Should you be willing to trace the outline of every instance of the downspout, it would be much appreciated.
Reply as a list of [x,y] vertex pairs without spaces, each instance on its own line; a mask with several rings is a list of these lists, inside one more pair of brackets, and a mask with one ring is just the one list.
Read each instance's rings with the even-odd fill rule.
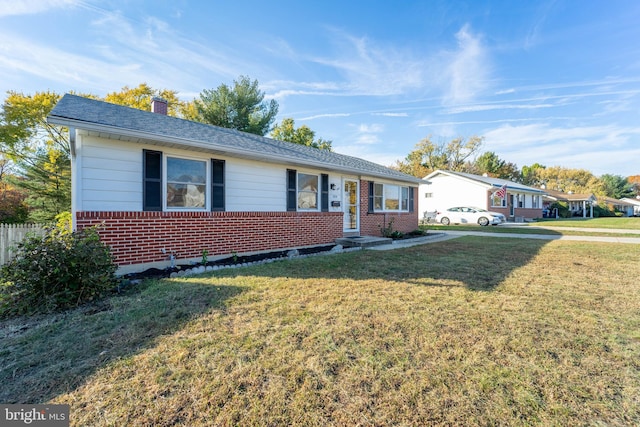
[[69,134],[70,153],[71,171],[71,223],[73,231],[77,231],[76,217],[77,205],[77,200],[76,193],[78,174],[76,170],[77,162],[76,151],[76,130],[73,126],[68,128]]

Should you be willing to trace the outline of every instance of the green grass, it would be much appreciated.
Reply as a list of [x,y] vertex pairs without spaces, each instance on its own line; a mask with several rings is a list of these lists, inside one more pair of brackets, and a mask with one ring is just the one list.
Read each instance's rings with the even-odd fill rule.
[[[608,218],[578,219],[540,220],[535,222],[529,223],[508,224],[499,226],[483,227],[473,224],[469,225],[463,224],[444,226],[440,224],[429,224],[420,226],[421,229],[434,231],[443,230],[455,230],[460,231],[464,230],[488,232],[493,233],[507,233],[530,234],[598,236],[611,237],[639,237],[640,231],[640,218],[632,217],[630,218]],[[630,230],[626,233],[620,233],[606,232],[613,229],[621,229]],[[588,228],[595,228],[599,231],[584,230]]]
[[632,425],[640,424],[640,258],[640,245],[625,245],[469,237],[392,251],[366,251],[303,259],[219,272],[215,275],[149,282],[137,292],[111,299],[101,306],[27,321],[18,319],[1,323],[3,347],[0,351],[0,402],[63,402],[71,405],[72,425],[484,425]]
[[586,228],[610,228],[640,230],[640,217],[605,217],[601,218],[582,218],[560,219],[543,219],[531,224],[534,225],[554,226],[563,227]]

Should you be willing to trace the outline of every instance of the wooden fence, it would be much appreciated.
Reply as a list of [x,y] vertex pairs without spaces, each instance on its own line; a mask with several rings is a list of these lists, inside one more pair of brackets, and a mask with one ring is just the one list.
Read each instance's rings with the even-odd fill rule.
[[3,265],[9,261],[13,256],[13,248],[30,232],[41,233],[44,229],[45,225],[39,224],[0,224],[0,265]]

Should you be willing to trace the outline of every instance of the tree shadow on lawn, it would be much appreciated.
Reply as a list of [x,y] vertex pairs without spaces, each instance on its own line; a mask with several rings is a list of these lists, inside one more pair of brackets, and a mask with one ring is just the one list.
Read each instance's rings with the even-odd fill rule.
[[[511,238],[466,236],[451,240],[386,251],[366,250],[329,256],[321,262],[295,262],[273,265],[261,272],[269,277],[342,279],[361,280],[373,280],[377,279],[404,282],[417,285],[450,287],[463,285],[469,289],[480,291],[491,291],[515,270],[529,263],[548,241],[544,240]],[[241,270],[235,273],[241,275]]]
[[0,381],[3,385],[0,389],[0,403],[45,403],[58,395],[74,390],[92,374],[112,361],[136,354],[154,345],[156,338],[177,331],[192,319],[214,310],[224,310],[226,300],[243,292],[246,288],[235,286],[217,286],[180,281],[148,281],[124,295],[112,297],[95,304],[88,305],[63,313],[38,317],[7,320],[0,322]]

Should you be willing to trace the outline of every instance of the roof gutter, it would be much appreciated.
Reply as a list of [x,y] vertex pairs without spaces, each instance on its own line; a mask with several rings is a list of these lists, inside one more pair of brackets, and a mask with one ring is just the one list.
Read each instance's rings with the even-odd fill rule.
[[46,122],[70,128],[85,129],[91,131],[110,133],[143,140],[162,142],[169,144],[176,144],[188,148],[196,147],[205,151],[232,154],[238,157],[255,160],[265,160],[275,163],[282,163],[296,165],[305,165],[324,170],[336,170],[360,176],[362,175],[417,184],[424,182],[424,180],[418,178],[410,179],[405,179],[372,172],[364,172],[358,169],[335,165],[328,167],[326,163],[299,159],[288,156],[279,156],[268,154],[252,155],[243,150],[228,146],[221,146],[214,143],[204,143],[200,141],[191,139],[176,137],[170,137],[146,132],[142,132],[106,125],[102,125],[55,115],[49,115]]

